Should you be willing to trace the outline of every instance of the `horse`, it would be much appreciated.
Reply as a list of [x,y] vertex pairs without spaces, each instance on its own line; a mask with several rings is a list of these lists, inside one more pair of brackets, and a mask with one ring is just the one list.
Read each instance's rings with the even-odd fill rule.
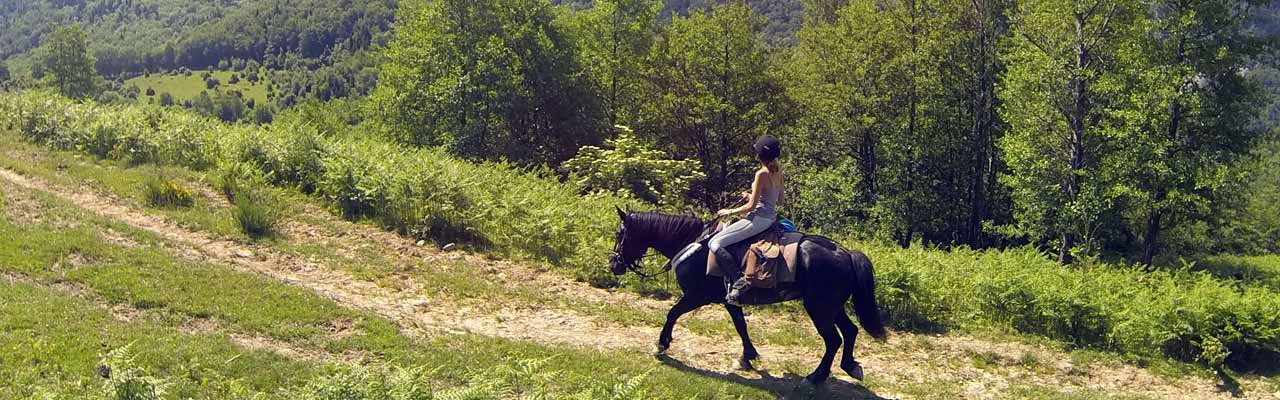
[[[796,258],[797,268],[795,287],[799,289],[803,306],[824,342],[825,350],[819,365],[805,380],[817,386],[830,377],[831,366],[838,348],[843,344],[843,355],[840,367],[853,378],[863,380],[862,366],[854,359],[853,351],[858,329],[847,313],[844,304],[852,298],[854,311],[862,327],[875,338],[884,340],[886,333],[875,297],[875,279],[871,262],[861,251],[846,249],[831,239],[815,235],[806,235],[799,245]],[[617,276],[631,270],[641,274],[638,262],[652,248],[672,260],[687,246],[700,239],[714,222],[691,216],[665,214],[658,212],[631,212],[617,208],[621,221],[616,232],[615,246],[610,258],[610,271]],[[719,303],[725,306],[742,341],[743,353],[737,361],[738,369],[751,370],[751,361],[760,357],[749,337],[742,308],[725,303],[726,289],[724,278],[707,275],[707,248],[702,246],[699,250],[674,267],[676,278],[683,294],[668,312],[665,324],[655,345],[654,355],[663,356],[673,340],[672,331],[678,318],[684,314],[709,304]]]

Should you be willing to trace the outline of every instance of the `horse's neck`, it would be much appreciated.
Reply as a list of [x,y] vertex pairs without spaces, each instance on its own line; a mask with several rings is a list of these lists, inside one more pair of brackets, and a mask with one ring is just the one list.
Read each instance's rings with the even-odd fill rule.
[[690,225],[686,224],[678,224],[682,228],[671,232],[651,232],[650,237],[651,242],[650,247],[658,251],[668,258],[674,257],[680,251],[690,244],[694,242],[701,233],[701,228],[694,228],[697,224]]

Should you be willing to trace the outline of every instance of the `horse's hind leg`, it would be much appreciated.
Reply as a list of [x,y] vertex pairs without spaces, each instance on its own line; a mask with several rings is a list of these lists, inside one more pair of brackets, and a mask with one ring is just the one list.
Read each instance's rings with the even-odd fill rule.
[[858,332],[858,329],[842,306],[835,315],[835,322],[843,337],[843,344],[842,359],[840,367],[852,377],[859,380],[863,380],[863,370],[859,363],[856,361],[853,353]]
[[682,315],[709,303],[708,301],[696,300],[687,295],[683,297],[669,310],[666,321],[657,343],[655,344],[654,355],[664,355],[673,339],[672,333],[677,320]]
[[745,318],[741,307],[727,304],[724,304],[743,343],[743,351],[742,356],[738,361],[737,368],[743,370],[752,370],[751,361],[758,358],[758,354],[751,341],[748,332]]
[[815,302],[806,302],[805,308],[818,332],[824,340],[825,352],[818,366],[806,379],[811,383],[816,385],[824,382],[830,375],[830,369],[836,353],[841,343],[841,338],[835,323],[835,310],[831,305],[823,304],[812,304]]

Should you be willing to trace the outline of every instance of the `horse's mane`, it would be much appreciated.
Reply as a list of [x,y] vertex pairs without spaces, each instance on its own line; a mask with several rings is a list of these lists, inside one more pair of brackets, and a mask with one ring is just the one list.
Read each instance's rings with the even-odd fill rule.
[[632,211],[628,212],[628,225],[636,229],[635,233],[647,236],[651,240],[667,240],[680,239],[680,236],[685,236],[701,232],[705,226],[706,222],[700,218],[690,215],[684,215],[668,214],[656,211],[647,211],[639,212]]

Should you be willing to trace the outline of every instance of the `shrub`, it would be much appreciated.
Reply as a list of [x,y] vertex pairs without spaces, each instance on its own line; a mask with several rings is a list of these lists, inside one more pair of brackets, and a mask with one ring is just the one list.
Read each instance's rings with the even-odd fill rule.
[[156,175],[146,181],[144,185],[144,196],[148,205],[155,207],[191,207],[194,203],[194,196],[190,190],[179,182],[170,178],[159,175]]
[[234,204],[233,215],[243,233],[252,238],[260,238],[274,235],[278,216],[275,202],[268,191],[261,189],[242,189],[234,197]]
[[594,146],[583,146],[575,157],[564,162],[562,168],[574,176],[574,180],[584,193],[601,190],[622,196],[633,196],[651,204],[680,205],[692,182],[705,178],[695,160],[670,160],[663,151],[650,149],[636,137],[629,128],[619,126],[619,136],[606,142],[613,149],[604,149]]

